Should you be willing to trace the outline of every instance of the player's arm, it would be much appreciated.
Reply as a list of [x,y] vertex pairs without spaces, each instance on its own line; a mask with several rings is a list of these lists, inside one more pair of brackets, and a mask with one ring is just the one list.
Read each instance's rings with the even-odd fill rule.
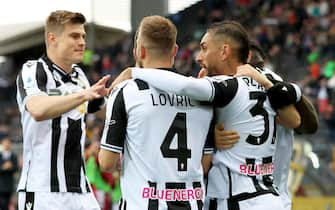
[[34,64],[24,65],[22,71],[19,76],[17,84],[23,103],[28,111],[32,115],[35,120],[39,121],[53,118],[57,117],[66,112],[87,101],[94,100],[92,99],[100,98],[106,94],[107,94],[107,89],[105,88],[105,84],[110,77],[104,77],[91,87],[84,90],[78,93],[72,94],[65,96],[48,96],[46,92],[47,77],[46,73],[42,70],[37,68],[38,63],[32,63]]
[[113,170],[117,169],[120,159],[120,155],[123,151],[123,148],[126,135],[127,125],[127,115],[124,101],[123,88],[116,88],[112,93],[107,102],[106,115],[105,124],[102,137],[101,139],[99,155],[98,158],[101,169],[106,171]]
[[301,99],[298,103],[295,104],[295,106],[301,117],[301,123],[299,127],[294,130],[298,133],[314,134],[317,130],[319,125],[318,116],[316,111],[312,103],[303,95]]
[[202,163],[204,177],[205,175],[206,177],[211,166],[212,158],[212,154],[204,154],[202,158]]
[[214,130],[215,142],[215,147],[217,150],[228,149],[232,147],[239,141],[240,137],[236,130],[224,130],[224,124],[222,123],[216,125]]
[[136,79],[140,79],[146,81],[151,85],[157,88],[165,91],[174,93],[178,95],[185,95],[195,100],[204,101],[212,101],[214,96],[215,91],[212,82],[205,78],[199,79],[188,77],[186,77],[170,71],[154,69],[149,69],[131,68],[131,74],[132,78]]
[[36,121],[40,121],[54,118],[59,116],[71,110],[77,106],[87,101],[92,100],[95,98],[101,97],[100,95],[90,88],[77,93],[64,96],[51,96],[43,95],[33,96],[27,99],[26,106],[27,109]]
[[272,107],[277,111],[280,124],[287,128],[291,128],[295,129],[301,125],[301,118],[299,113],[294,105],[301,100],[301,92],[300,88],[296,85],[291,83],[282,82],[278,82],[267,90],[267,95]]
[[279,121],[284,127],[291,128],[296,128],[300,126],[301,122],[301,118],[299,113],[294,106],[301,98],[301,94],[302,94],[300,89],[297,85],[280,81],[271,80],[262,74],[249,64],[238,67],[236,76],[246,76],[250,77],[255,80],[260,84],[262,84],[267,90],[267,94],[269,98],[270,102],[272,106],[277,112],[279,117]]
[[301,118],[299,113],[294,106],[295,105],[289,105],[277,110],[278,116],[278,120],[277,122],[284,127],[294,129],[300,126],[301,122]]
[[207,176],[207,174],[211,166],[212,156],[212,155],[214,151],[214,136],[215,118],[213,118],[209,127],[203,151],[203,155],[201,163],[202,163],[203,171],[204,176]]
[[101,171],[113,171],[118,169],[118,167],[120,160],[120,153],[106,150],[101,148],[99,152],[99,156],[98,157]]

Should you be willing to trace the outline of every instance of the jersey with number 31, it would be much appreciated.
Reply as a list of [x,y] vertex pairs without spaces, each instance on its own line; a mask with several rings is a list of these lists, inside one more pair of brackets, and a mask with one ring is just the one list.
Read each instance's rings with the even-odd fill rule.
[[213,78],[213,83],[215,87],[215,95],[212,102],[216,108],[216,114],[218,122],[224,123],[225,130],[234,130],[238,132],[240,136],[239,142],[230,149],[216,151],[213,156],[213,166],[209,172],[208,195],[211,197],[222,198],[226,198],[246,192],[252,193],[272,188],[272,182],[273,164],[275,149],[275,119],[276,113],[272,108],[266,95],[265,88],[254,80],[248,77],[239,77],[235,78],[227,76],[219,76]]
[[173,209],[177,206],[184,206],[188,209],[201,210],[204,195],[203,176],[201,161],[202,155],[213,151],[212,136],[208,138],[213,112],[211,106],[205,106],[185,96],[181,96],[161,91],[152,87],[140,80],[128,80],[118,85],[113,91],[108,101],[106,122],[101,144],[101,148],[115,152],[122,153],[121,176],[122,202],[121,209],[149,209],[153,210],[164,209]]

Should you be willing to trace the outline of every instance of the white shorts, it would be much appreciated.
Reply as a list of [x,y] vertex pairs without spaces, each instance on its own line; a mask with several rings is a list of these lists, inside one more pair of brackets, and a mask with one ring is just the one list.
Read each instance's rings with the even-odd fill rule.
[[18,210],[100,210],[100,208],[93,194],[94,193],[82,193],[60,192],[18,192],[18,206],[19,206]]
[[[275,210],[284,210],[284,209],[280,196],[276,196],[270,193],[270,194],[259,195],[259,196],[236,202],[234,206],[230,206],[229,210],[270,210],[268,209]],[[205,210],[228,210],[228,201],[227,199],[207,198],[206,199],[205,206]]]

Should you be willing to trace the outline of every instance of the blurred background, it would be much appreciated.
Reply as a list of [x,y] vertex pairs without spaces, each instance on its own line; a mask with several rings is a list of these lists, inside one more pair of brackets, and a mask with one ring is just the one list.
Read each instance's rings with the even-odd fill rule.
[[[0,196],[12,194],[10,209],[15,210],[17,204],[15,191],[16,182],[11,186],[4,186],[7,178],[17,180],[22,162],[22,137],[19,113],[17,109],[15,79],[22,65],[26,60],[39,58],[44,52],[43,24],[46,17],[52,10],[63,9],[81,12],[87,17],[87,47],[82,65],[92,83],[96,81],[102,76],[108,74],[115,78],[125,67],[134,65],[132,53],[134,31],[142,17],[155,14],[169,17],[178,27],[178,43],[180,47],[175,64],[176,69],[181,75],[196,76],[200,68],[194,60],[199,50],[199,42],[208,25],[214,22],[224,20],[237,20],[248,29],[249,34],[261,44],[268,57],[266,65],[287,80],[299,84],[305,95],[309,97],[317,109],[321,126],[315,135],[296,135],[289,182],[290,189],[293,195],[293,210],[335,210],[335,96],[335,0],[161,0],[73,0],[69,1],[61,0],[56,1],[46,0],[13,0],[2,2],[0,11],[0,150],[3,155],[10,153],[15,157],[10,165],[0,164]],[[87,141],[85,154],[88,176],[95,190],[95,194],[104,210],[111,210],[120,199],[119,172],[108,174],[100,172],[96,160],[104,119],[98,115],[89,114],[87,118]]]

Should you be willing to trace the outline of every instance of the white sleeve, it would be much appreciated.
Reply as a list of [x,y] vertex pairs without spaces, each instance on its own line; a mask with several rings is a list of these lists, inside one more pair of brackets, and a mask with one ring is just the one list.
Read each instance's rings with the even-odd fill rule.
[[47,95],[47,79],[48,81],[47,75],[43,68],[42,63],[40,63],[36,61],[27,61],[23,66],[21,71],[18,76],[17,81],[17,87],[19,91],[18,91],[22,101],[22,103],[24,106],[31,96],[40,95]]
[[195,100],[203,101],[207,101],[211,102],[214,98],[215,94],[214,84],[207,78],[195,79],[197,78],[186,77],[170,71],[164,70],[145,68],[147,69],[137,68],[132,68],[132,79],[139,79],[149,83],[149,84],[158,89],[168,92],[174,93],[178,95],[185,95]]

